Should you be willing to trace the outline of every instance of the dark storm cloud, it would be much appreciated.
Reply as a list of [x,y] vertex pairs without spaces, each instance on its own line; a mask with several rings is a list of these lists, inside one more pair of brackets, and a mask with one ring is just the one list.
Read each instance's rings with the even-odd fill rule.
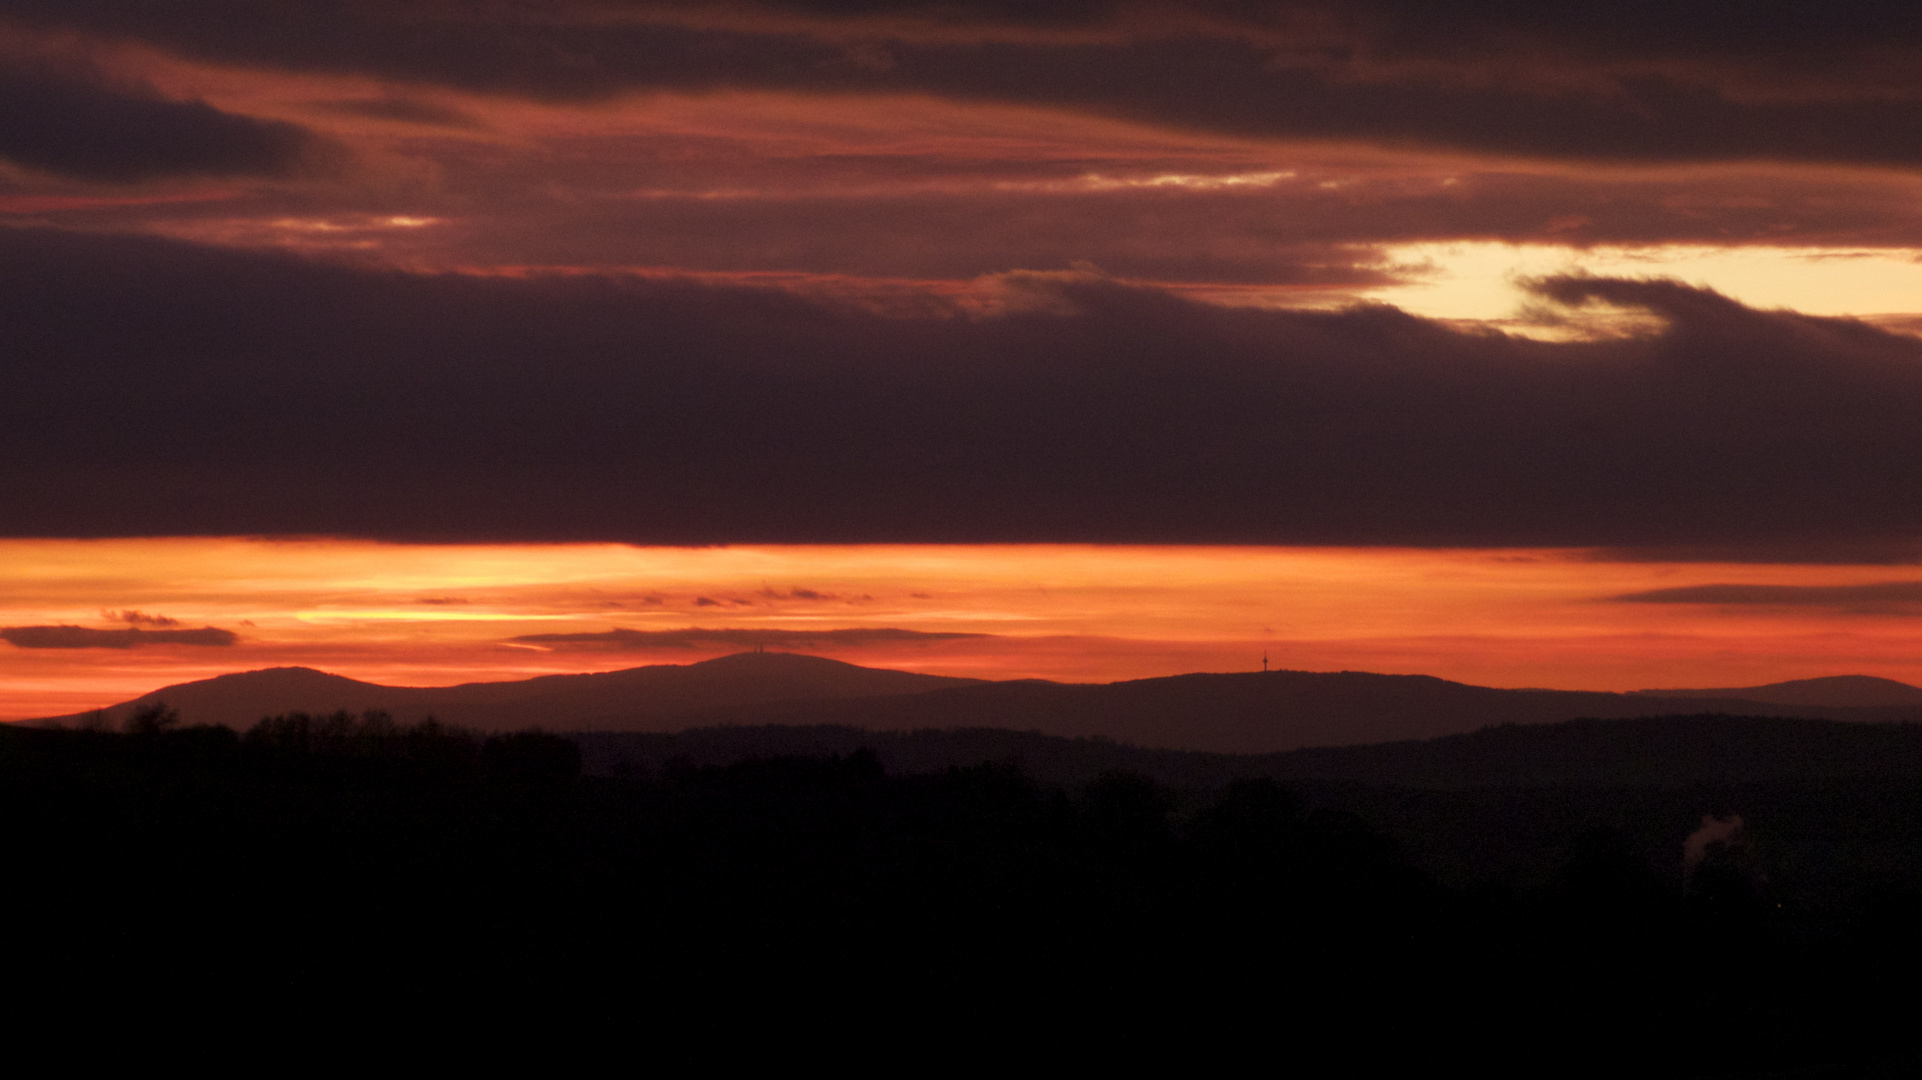
[[1483,59],[1522,49],[1553,50],[1552,55],[1627,60],[1679,57],[1700,60],[1728,58],[1814,70],[1839,69],[1869,52],[1896,50],[1922,43],[1922,12],[1901,0],[1838,0],[1832,3],[1771,3],[1732,8],[1724,5],[1653,0],[1630,0],[1602,5],[1566,0],[1520,4],[1507,0],[1330,0],[1276,5],[1230,1],[1213,9],[1238,14],[1250,25],[1278,25],[1273,13],[1317,12],[1340,28],[1329,36],[1360,41],[1372,52],[1385,56]]
[[893,628],[863,628],[820,630],[744,629],[727,628],[709,629],[691,628],[679,630],[646,631],[619,629],[600,632],[521,635],[507,640],[512,643],[581,651],[632,651],[668,648],[739,647],[768,646],[797,648],[917,643],[987,637],[992,635],[955,632],[926,632]]
[[342,534],[409,540],[608,540],[642,542],[1048,541],[1639,546],[1771,544],[1787,550],[1914,541],[1922,532],[1922,343],[1857,322],[1760,311],[1675,283],[1560,278],[1540,286],[1545,299],[1645,307],[1668,325],[1646,337],[1552,344],[1462,331],[1379,306],[1330,313],[1226,310],[1076,275],[1009,275],[1000,316],[885,317],[766,290],[578,276],[518,280],[354,269],[164,242],[17,229],[0,233],[0,324],[9,327],[0,374],[0,527],[7,535]]
[[1116,46],[1049,47],[1018,44],[980,45],[966,53],[930,48],[882,74],[845,81],[866,89],[920,90],[961,97],[1063,106],[1129,119],[1255,137],[1364,140],[1395,145],[1527,157],[1644,162],[1725,161],[1751,159],[1907,164],[1922,160],[1922,104],[1901,98],[1746,100],[1697,81],[1664,73],[1606,76],[1601,86],[1536,87],[1393,75],[1357,80],[1318,65],[1278,65],[1270,49],[1254,43],[1175,40]]
[[1922,541],[1902,538],[1867,539],[1844,537],[1763,537],[1759,538],[1736,538],[1721,543],[1669,546],[1647,545],[1631,548],[1604,548],[1582,553],[1581,558],[1599,562],[1679,562],[1753,564],[1798,563],[1808,565],[1922,565]]
[[283,175],[294,171],[319,143],[296,125],[227,113],[202,102],[167,100],[141,87],[111,84],[83,67],[61,69],[45,60],[26,61],[0,56],[0,157],[24,166],[86,180],[120,183],[183,175]]
[[124,629],[97,629],[71,625],[0,627],[0,639],[22,649],[64,649],[97,648],[126,649],[152,645],[231,646],[237,643],[238,637],[230,631],[212,627],[181,630],[145,630],[135,627]]
[[1458,42],[1478,41],[1484,53],[1500,44],[1487,41],[1487,32],[1501,28],[1511,35],[1579,43],[1587,50],[1643,53],[1668,49],[1746,52],[1799,45],[1809,48],[1922,38],[1922,15],[1898,0],[1838,0],[1820,5],[1784,4],[1755,5],[1742,10],[1739,20],[1726,7],[1659,0],[1626,0],[1603,7],[1569,2],[1516,3],[1511,0],[1194,0],[1151,2],[1136,0],[1074,0],[1044,4],[997,0],[757,0],[743,7],[774,12],[789,11],[845,20],[913,17],[933,25],[972,26],[1010,25],[1043,28],[1092,28],[1164,21],[1169,13],[1187,13],[1197,25],[1304,30],[1315,24],[1302,21],[1309,15],[1352,35],[1371,27],[1377,40],[1409,39],[1406,50],[1442,51]]
[[[252,0],[203,0],[188,6],[161,0],[3,0],[0,13],[27,25],[64,26],[159,42],[207,55],[319,66],[370,64],[453,77],[479,77],[484,67],[537,70],[556,82],[566,67],[581,81],[621,70],[590,71],[589,57],[619,54],[623,31],[687,27],[787,28],[790,33],[832,42],[886,39],[974,42],[987,40],[1110,41],[1170,36],[1239,38],[1332,55],[1360,51],[1392,57],[1485,59],[1526,48],[1587,57],[1792,57],[1799,66],[1822,66],[1866,48],[1886,51],[1922,42],[1922,14],[1902,0],[1833,0],[1827,3],[1754,5],[1741,9],[1658,0],[1628,0],[1604,6],[1571,1],[1517,4],[1509,0],[1149,0],[1074,0],[1044,4],[991,2],[817,2],[813,0],[654,4],[624,2],[446,3],[435,0],[393,0],[377,5],[344,4],[336,0],[285,0],[266,8]],[[555,52],[555,43],[593,44],[595,30],[611,53]],[[377,29],[404,40],[369,40]],[[801,16],[772,22],[756,14]]]
[[660,6],[592,4],[476,5],[413,3],[355,5],[309,0],[265,6],[228,0],[182,5],[123,0],[5,0],[0,10],[21,24],[143,39],[184,53],[221,61],[356,73],[498,93],[581,100],[638,88],[930,93],[959,98],[1054,106],[1202,129],[1266,136],[1359,139],[1527,156],[1660,161],[1748,159],[1905,163],[1922,161],[1922,105],[1914,91],[1922,22],[1914,7],[1877,0],[1742,8],[1640,1],[1626,5],[1474,3],[1087,4],[1033,18],[1008,5],[765,5],[757,17],[755,7]]
[[1615,601],[1636,603],[1742,605],[1874,608],[1922,604],[1922,582],[1905,581],[1855,585],[1815,586],[1761,584],[1714,584],[1650,590],[1612,597]]

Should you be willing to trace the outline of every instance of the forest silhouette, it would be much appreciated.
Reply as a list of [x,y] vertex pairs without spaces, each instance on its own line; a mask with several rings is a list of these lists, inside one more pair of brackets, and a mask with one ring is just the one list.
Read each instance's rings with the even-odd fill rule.
[[[1778,889],[1767,839],[1736,832],[1706,847],[1684,876],[1679,845],[1657,850],[1623,829],[1570,827],[1545,874],[1449,876],[1412,843],[1320,789],[1253,775],[1176,788],[1135,770],[1107,769],[1075,783],[1040,782],[1007,760],[890,773],[872,748],[702,764],[684,756],[588,776],[576,741],[535,730],[487,737],[432,722],[403,725],[380,713],[274,716],[249,729],[187,727],[159,704],[115,730],[0,729],[0,787],[19,887],[4,894],[7,925],[33,928],[14,955],[14,974],[58,995],[166,993],[212,1004],[267,991],[289,1006],[348,998],[373,1011],[428,1000],[756,1018],[825,1014],[962,1030],[984,1023],[1097,1042],[1202,1031],[1383,1065],[1469,1057],[1493,1070],[1700,1075],[1869,1061],[1904,1052],[1912,995],[1897,991],[1922,955],[1922,896],[1903,872],[1832,877],[1830,891]],[[1424,797],[1428,829],[1451,828],[1437,792],[1347,785],[1353,807]],[[1917,849],[1922,816],[1912,789],[1883,862],[1892,867]]]

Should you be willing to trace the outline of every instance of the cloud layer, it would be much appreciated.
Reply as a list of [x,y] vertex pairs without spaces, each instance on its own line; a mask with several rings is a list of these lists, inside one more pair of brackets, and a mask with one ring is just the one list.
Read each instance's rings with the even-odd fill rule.
[[321,2],[153,4],[116,0],[5,0],[0,17],[37,31],[139,41],[210,62],[377,78],[545,100],[592,100],[642,90],[916,94],[1057,108],[1185,128],[1270,137],[1360,140],[1538,157],[1629,161],[1782,160],[1913,164],[1922,153],[1922,102],[1913,91],[1922,51],[1922,23],[1908,6],[1879,0],[1747,9],[1733,17],[1722,8],[1648,2],[1619,5],[1474,3],[1449,5],[1315,0],[1276,5],[1225,2],[1078,4],[1041,18],[1004,4],[769,4],[645,5],[591,2],[491,5],[406,2],[361,6]]
[[55,66],[44,61],[26,62],[0,54],[0,97],[7,105],[0,113],[0,159],[82,180],[127,183],[176,176],[279,176],[294,173],[320,141],[294,124],[228,113],[203,102],[168,100],[146,86],[113,84],[86,66]]
[[507,3],[279,4],[0,1],[0,211],[95,231],[157,233],[213,243],[353,254],[411,268],[618,268],[809,277],[820,290],[909,292],[933,279],[949,291],[982,274],[1092,264],[1119,278],[1279,297],[1344,295],[1429,277],[1435,269],[1397,244],[1510,240],[1546,245],[1766,245],[1843,248],[1922,246],[1915,149],[1922,146],[1922,35],[1906,12],[1865,2],[1812,21],[1784,8],[1744,13],[1741,27],[1652,5],[1624,25],[1571,5],[1245,4],[1092,3],[1038,17],[1004,5]]
[[1614,597],[1617,601],[1639,603],[1876,608],[1922,604],[1922,582],[1903,581],[1849,585],[1715,584],[1648,590]]
[[343,534],[410,540],[613,540],[649,543],[937,541],[1597,545],[1911,543],[1922,530],[1922,343],[1855,322],[1755,310],[1674,282],[1559,278],[1538,286],[1544,303],[1629,305],[1655,314],[1666,328],[1637,337],[1553,344],[1460,330],[1378,306],[1330,313],[1226,310],[1080,275],[1010,275],[998,313],[938,312],[895,318],[770,290],[592,276],[515,279],[410,275],[144,241],[16,229],[0,235],[0,309],[13,359],[0,373],[0,526],[8,535]]
[[0,628],[0,639],[22,649],[127,649],[145,646],[178,645],[225,647],[235,645],[239,639],[233,632],[218,628],[144,630],[137,627],[122,629],[100,629],[69,625],[45,625]]

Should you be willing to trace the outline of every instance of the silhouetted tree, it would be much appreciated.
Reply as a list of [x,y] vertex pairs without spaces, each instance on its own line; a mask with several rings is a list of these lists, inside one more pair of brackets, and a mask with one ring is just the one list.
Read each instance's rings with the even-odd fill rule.
[[580,776],[581,758],[578,746],[569,740],[534,730],[490,737],[481,747],[480,758],[483,769],[492,776],[514,782],[546,786],[568,781]]
[[136,710],[126,721],[126,731],[131,734],[144,735],[154,735],[178,726],[180,714],[164,702],[157,701]]
[[344,710],[320,717],[298,712],[263,718],[244,736],[247,745],[285,753],[366,758],[390,758],[445,765],[473,760],[480,742],[471,733],[441,724],[431,717],[413,725],[398,725],[385,711],[369,710],[357,716]]
[[1168,835],[1168,818],[1175,804],[1171,794],[1146,776],[1130,770],[1109,770],[1083,790],[1083,819],[1095,837],[1111,842],[1132,843],[1163,838]]

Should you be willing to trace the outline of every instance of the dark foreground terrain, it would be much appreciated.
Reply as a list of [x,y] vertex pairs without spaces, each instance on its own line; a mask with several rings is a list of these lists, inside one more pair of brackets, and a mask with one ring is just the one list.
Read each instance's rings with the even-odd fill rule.
[[1744,818],[1742,847],[1775,898],[1821,903],[1870,888],[1922,891],[1922,725],[1709,714],[1495,726],[1467,734],[1364,746],[1323,747],[1256,755],[1151,749],[1098,738],[1071,739],[1000,729],[873,731],[844,727],[727,727],[663,734],[597,732],[573,734],[589,774],[656,774],[675,763],[721,766],[758,758],[831,756],[871,750],[889,774],[924,774],[989,762],[1007,764],[1038,783],[1074,790],[1116,771],[1140,774],[1170,792],[1180,813],[1195,809],[1239,779],[1271,779],[1313,807],[1355,814],[1430,874],[1451,885],[1539,885],[1553,878],[1577,839],[1595,833],[1613,834],[1675,890],[1683,888],[1682,845],[1706,815]]
[[[427,1007],[561,1009],[584,1029],[619,1024],[642,1056],[695,1030],[746,1033],[793,1021],[853,1041],[877,1031],[926,1033],[934,1056],[1037,1038],[1080,1055],[1174,1047],[1264,1053],[1266,1063],[1339,1061],[1342,1074],[1458,1061],[1485,1073],[1649,1075],[1899,1075],[1912,1044],[1922,900],[1909,869],[1922,849],[1922,786],[1891,773],[1843,782],[1752,776],[1721,796],[1688,784],[1428,787],[1222,774],[1180,787],[1119,767],[1065,780],[1037,779],[1009,761],[890,771],[872,748],[702,764],[688,754],[583,776],[577,743],[533,733],[487,738],[370,717],[281,717],[247,732],[171,725],[156,711],[123,732],[0,729],[0,809],[7,823],[9,978],[52,999],[123,1009],[165,999],[224,1017],[264,1002],[296,1012],[347,1003],[367,1017],[417,1015]],[[1745,809],[1761,818],[1682,873],[1681,843],[1701,813]],[[1775,802],[1702,805],[1746,785]],[[1460,865],[1465,847],[1496,853]]]

